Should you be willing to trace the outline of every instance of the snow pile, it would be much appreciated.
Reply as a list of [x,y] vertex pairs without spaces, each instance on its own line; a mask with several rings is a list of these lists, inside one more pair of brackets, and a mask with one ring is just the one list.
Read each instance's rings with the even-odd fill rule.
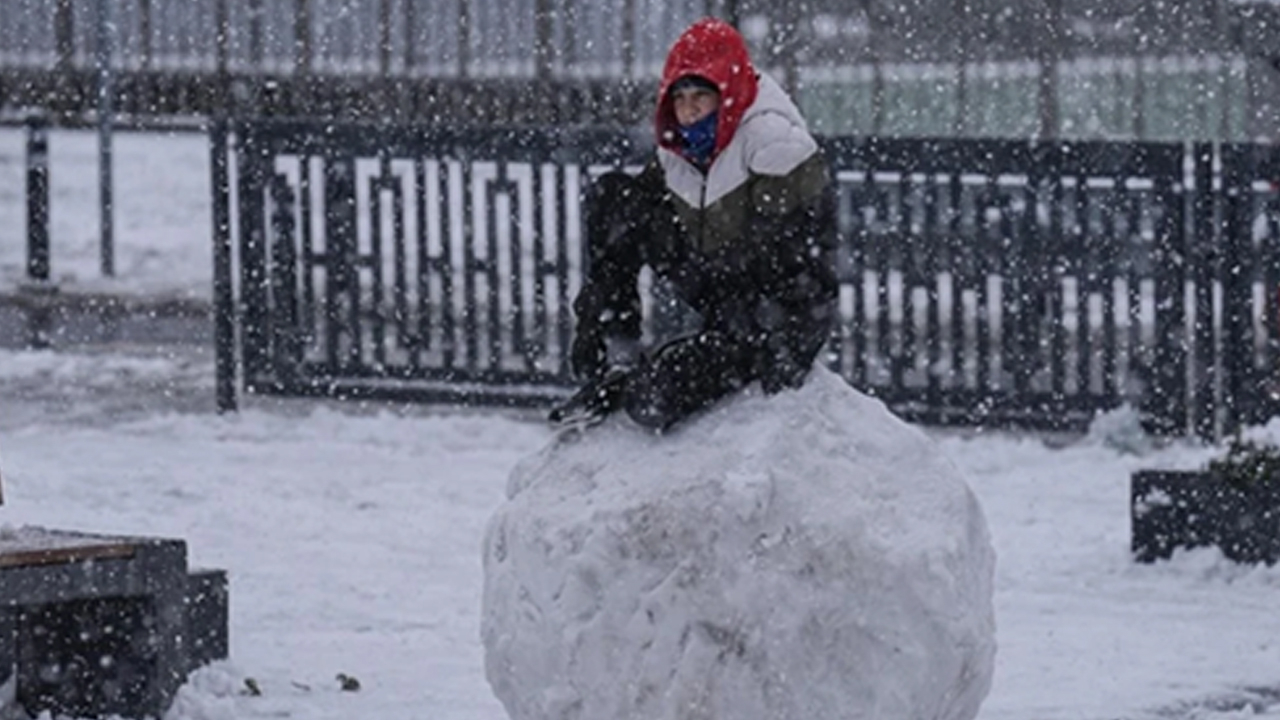
[[1143,429],[1141,421],[1141,413],[1131,405],[1126,404],[1115,409],[1097,414],[1089,426],[1086,439],[1092,443],[1127,455],[1143,456],[1149,454],[1155,446],[1154,439]]
[[959,473],[923,434],[892,416],[880,402],[859,394],[829,371],[817,370],[803,389],[769,398],[744,393],[665,436],[649,435],[618,418],[582,434],[566,436],[520,464],[509,479],[508,500],[491,518],[484,543],[485,580],[481,621],[488,681],[513,720],[613,718],[759,720],[850,718],[967,720],[974,717],[990,686],[995,648],[992,591],[994,555],[981,509]]

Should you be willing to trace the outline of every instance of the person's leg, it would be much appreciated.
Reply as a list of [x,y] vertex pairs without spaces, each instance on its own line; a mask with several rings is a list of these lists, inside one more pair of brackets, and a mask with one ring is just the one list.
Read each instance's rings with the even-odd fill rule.
[[582,379],[593,380],[601,378],[617,358],[610,357],[610,344],[616,348],[615,356],[637,345],[641,334],[641,303],[637,283],[645,255],[643,244],[648,234],[643,226],[646,219],[637,209],[635,181],[623,172],[611,172],[600,177],[592,184],[586,207],[585,240],[587,244],[588,267],[582,287],[574,302],[574,309],[577,320],[571,359],[575,373]]
[[628,377],[621,399],[622,406],[636,423],[649,428],[663,430],[744,386],[754,379],[750,349],[725,334],[704,332],[696,335],[674,340],[643,361]]

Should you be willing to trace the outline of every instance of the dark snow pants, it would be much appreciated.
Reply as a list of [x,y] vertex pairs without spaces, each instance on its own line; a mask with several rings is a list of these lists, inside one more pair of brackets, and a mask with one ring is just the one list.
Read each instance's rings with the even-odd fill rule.
[[[621,397],[611,398],[608,409],[625,409],[638,424],[662,430],[757,379],[766,393],[799,386],[827,336],[836,285],[826,254],[813,251],[826,248],[808,240],[820,237],[827,214],[800,207],[792,217],[779,218],[775,227],[756,229],[774,242],[745,242],[736,255],[717,258],[694,253],[656,177],[646,172],[636,179],[615,172],[598,179],[588,203],[587,233],[590,274],[574,304],[578,322],[572,356],[575,372],[584,379],[601,378],[609,369],[607,338],[640,338],[641,305],[637,283],[643,266],[671,282],[678,295],[699,313],[704,323],[700,332],[671,341],[643,357],[620,388]],[[780,258],[762,256],[760,247],[785,247],[789,254]],[[810,275],[819,279],[814,291],[798,291]]]
[[701,332],[694,335],[673,340],[642,360],[632,371],[624,384],[619,404],[637,424],[662,431],[756,379],[751,367],[753,351],[730,337],[716,332]]

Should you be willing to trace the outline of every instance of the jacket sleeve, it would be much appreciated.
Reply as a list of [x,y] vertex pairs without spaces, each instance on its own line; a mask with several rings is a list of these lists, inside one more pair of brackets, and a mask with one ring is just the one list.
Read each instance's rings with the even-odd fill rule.
[[839,288],[834,266],[836,247],[835,190],[822,155],[816,152],[786,175],[760,175],[753,179],[751,216],[747,226],[750,239],[759,250],[752,269],[759,292],[755,323],[762,334],[757,369],[766,393],[800,385],[831,331]]

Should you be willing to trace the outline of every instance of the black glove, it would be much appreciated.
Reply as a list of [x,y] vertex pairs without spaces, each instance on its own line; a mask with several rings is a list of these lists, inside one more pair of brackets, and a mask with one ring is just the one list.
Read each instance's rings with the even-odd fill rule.
[[766,394],[773,394],[787,388],[799,388],[803,383],[818,354],[827,341],[834,305],[828,304],[808,307],[800,311],[785,311],[783,306],[763,298],[758,307],[757,318],[762,329],[757,358],[761,385]]
[[579,380],[586,381],[595,380],[602,376],[606,368],[606,348],[603,336],[597,329],[585,327],[580,324],[571,346],[570,358],[573,371]]
[[797,388],[802,385],[812,363],[812,358],[797,358],[789,346],[780,335],[774,335],[767,340],[763,350],[766,356],[761,359],[760,385],[766,395],[771,395],[787,388]]

